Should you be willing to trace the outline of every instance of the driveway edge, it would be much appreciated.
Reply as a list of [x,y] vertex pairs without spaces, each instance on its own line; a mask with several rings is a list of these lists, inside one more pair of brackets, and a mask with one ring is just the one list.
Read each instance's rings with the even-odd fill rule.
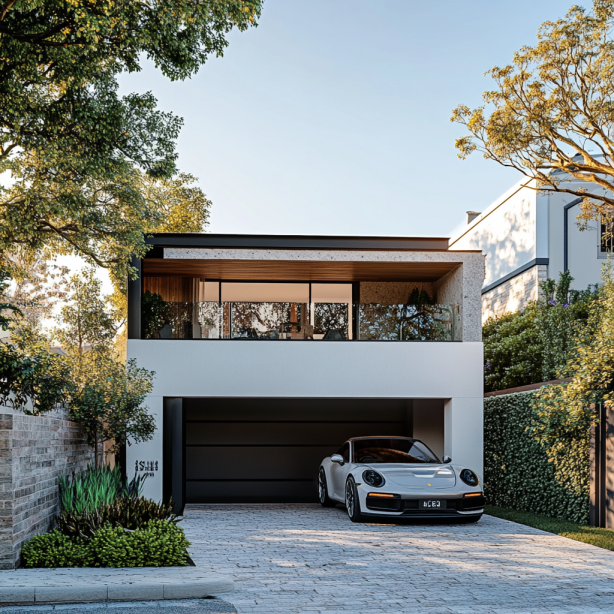
[[0,606],[21,605],[96,602],[172,600],[205,598],[215,594],[233,591],[234,585],[233,580],[227,576],[212,575],[195,580],[166,582],[136,581],[129,583],[118,583],[96,584],[81,582],[58,585],[0,587]]

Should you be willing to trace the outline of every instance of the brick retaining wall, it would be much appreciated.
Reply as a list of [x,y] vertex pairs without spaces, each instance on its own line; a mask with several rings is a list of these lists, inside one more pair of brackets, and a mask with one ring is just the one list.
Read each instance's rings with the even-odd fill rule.
[[84,469],[93,459],[93,453],[76,425],[67,419],[66,410],[58,410],[42,416],[31,416],[0,406],[0,569],[12,569],[18,566],[21,544],[33,535],[47,531],[58,511],[58,499],[57,480],[59,476]]

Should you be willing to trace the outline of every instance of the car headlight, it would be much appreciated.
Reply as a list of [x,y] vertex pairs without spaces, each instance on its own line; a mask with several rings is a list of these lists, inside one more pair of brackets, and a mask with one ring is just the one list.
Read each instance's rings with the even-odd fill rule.
[[385,481],[382,475],[377,472],[373,470],[369,469],[364,471],[362,475],[364,481],[371,486],[376,487],[380,487],[384,485]]
[[479,486],[479,480],[476,474],[472,470],[468,469],[462,469],[459,474],[462,481],[469,486]]

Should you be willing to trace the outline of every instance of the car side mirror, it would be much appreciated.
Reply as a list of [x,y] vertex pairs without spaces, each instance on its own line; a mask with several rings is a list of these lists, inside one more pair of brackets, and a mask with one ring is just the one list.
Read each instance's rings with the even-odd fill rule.
[[448,464],[452,462],[452,460],[450,456],[447,455],[442,458],[444,464]]
[[333,454],[330,459],[332,463],[337,463],[341,465],[343,465],[345,462],[343,458],[340,454]]

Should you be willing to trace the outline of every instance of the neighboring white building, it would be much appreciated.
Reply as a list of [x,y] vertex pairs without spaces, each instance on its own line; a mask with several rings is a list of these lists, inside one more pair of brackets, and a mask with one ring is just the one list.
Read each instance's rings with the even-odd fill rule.
[[481,213],[468,212],[468,225],[450,240],[450,248],[457,250],[482,250],[486,257],[486,271],[482,293],[482,306],[483,320],[523,308],[527,303],[538,299],[539,284],[547,278],[558,279],[560,271],[569,270],[574,279],[571,288],[579,290],[586,289],[588,285],[600,283],[602,265],[610,250],[602,239],[602,226],[596,222],[590,222],[588,230],[580,231],[577,221],[581,199],[569,194],[537,191],[527,186],[536,184],[525,180],[518,183]]
[[[147,240],[154,246],[143,261],[135,261],[140,278],[129,282],[128,358],[136,358],[139,366],[156,372],[153,391],[146,401],[158,427],[153,440],[126,448],[128,475],[148,474],[145,495],[154,499],[171,496],[180,508],[186,502],[317,501],[316,477],[320,461],[350,437],[365,435],[412,435],[425,441],[440,457],[444,455],[483,474],[483,356],[480,293],[485,269],[481,252],[448,250],[448,239],[353,237],[267,236],[198,234],[161,234]],[[437,304],[422,309],[406,305],[413,290],[426,291]]]

